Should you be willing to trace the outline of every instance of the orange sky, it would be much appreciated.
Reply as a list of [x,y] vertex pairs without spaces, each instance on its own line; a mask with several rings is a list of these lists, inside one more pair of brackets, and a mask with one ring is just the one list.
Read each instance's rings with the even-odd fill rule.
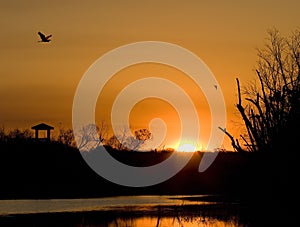
[[[275,26],[284,36],[299,27],[300,16],[299,12],[300,4],[298,0],[276,1],[161,1],[61,1],[7,1],[1,1],[0,14],[1,19],[0,42],[1,51],[0,56],[0,124],[7,128],[27,128],[42,121],[57,126],[60,122],[67,127],[71,127],[73,97],[80,79],[91,64],[103,54],[117,47],[134,42],[153,40],[174,43],[193,52],[205,62],[214,74],[222,89],[227,109],[227,128],[236,135],[239,129],[233,122],[239,121],[234,106],[236,99],[235,79],[237,75],[243,85],[256,76],[253,71],[256,61],[256,47],[262,47],[266,36],[266,30]],[[155,66],[144,65],[125,69],[108,84],[101,94],[108,99],[99,98],[97,109],[99,113],[95,118],[99,119],[108,117],[109,109],[103,108],[102,103],[108,104],[123,83],[129,83],[128,75],[133,81],[137,71],[161,76],[164,72],[166,77],[185,87],[196,102],[200,122],[209,122],[207,104],[200,97],[202,91],[196,91],[190,82],[183,83],[172,69],[165,69]],[[169,141],[165,141],[166,145],[173,146],[176,135],[176,114],[169,105],[157,100],[145,100],[137,105],[132,111],[131,122],[137,127],[143,126],[151,117],[159,115],[163,118],[167,118]],[[51,43],[38,43],[37,31],[53,35]],[[209,125],[202,123],[204,141],[207,137],[205,129],[209,130]],[[225,138],[224,147],[231,150],[229,141]]]

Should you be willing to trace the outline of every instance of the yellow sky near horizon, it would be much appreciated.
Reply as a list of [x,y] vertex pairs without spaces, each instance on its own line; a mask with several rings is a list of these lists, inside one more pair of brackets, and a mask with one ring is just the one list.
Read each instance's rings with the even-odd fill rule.
[[[240,121],[234,106],[236,102],[236,90],[235,77],[239,77],[242,85],[255,78],[254,69],[256,62],[256,47],[262,47],[265,41],[267,29],[275,27],[284,35],[289,35],[294,29],[299,29],[300,21],[299,9],[300,2],[295,0],[279,1],[236,1],[198,1],[194,0],[182,1],[139,1],[135,0],[129,1],[60,1],[56,0],[48,1],[16,1],[0,0],[0,28],[0,63],[0,124],[7,128],[29,128],[36,123],[45,122],[57,127],[61,123],[67,127],[71,127],[73,98],[79,81],[90,65],[103,54],[120,46],[135,42],[153,40],[174,43],[193,52],[205,62],[214,74],[220,85],[225,99],[227,111],[227,129],[237,136],[240,129],[234,122]],[[137,105],[132,114],[131,122],[137,123],[137,128],[153,116],[171,111],[169,120],[171,132],[178,134],[170,122],[176,122],[176,116],[167,104],[157,101],[150,102],[146,100]],[[53,35],[51,43],[38,43],[38,31]],[[197,106],[200,122],[207,121],[207,107],[202,107],[198,102]],[[105,91],[108,99],[114,97],[117,90],[117,83],[112,83]],[[158,107],[154,112],[140,112],[148,107],[153,110],[153,105]],[[225,137],[224,148],[231,149],[229,140]],[[166,145],[173,145],[175,136],[166,141]],[[145,73],[157,73],[155,67],[148,71],[146,66]],[[204,131],[209,128],[208,124],[203,124]],[[107,117],[109,109],[102,112]],[[126,75],[137,75],[129,71]],[[199,92],[192,95],[195,100]],[[194,85],[186,83],[187,88]],[[96,118],[102,118],[99,113]],[[166,77],[171,77],[173,72]],[[138,118],[139,115],[146,118]]]

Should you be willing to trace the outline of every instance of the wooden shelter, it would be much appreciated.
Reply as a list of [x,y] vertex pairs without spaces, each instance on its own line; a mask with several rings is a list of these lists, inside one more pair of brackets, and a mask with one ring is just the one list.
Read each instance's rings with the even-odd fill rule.
[[[41,124],[38,124],[34,126],[31,127],[31,129],[35,130],[35,139],[45,139],[50,140],[50,134],[51,130],[54,130],[54,127],[51,126],[44,123],[39,123]],[[44,138],[39,138],[39,131],[46,131],[46,137]]]

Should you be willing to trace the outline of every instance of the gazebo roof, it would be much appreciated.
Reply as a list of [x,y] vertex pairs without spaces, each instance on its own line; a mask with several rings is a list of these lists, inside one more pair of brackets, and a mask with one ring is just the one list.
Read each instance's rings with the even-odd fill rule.
[[55,128],[51,126],[44,123],[39,123],[41,124],[38,124],[34,126],[31,127],[31,129],[38,130],[52,130]]

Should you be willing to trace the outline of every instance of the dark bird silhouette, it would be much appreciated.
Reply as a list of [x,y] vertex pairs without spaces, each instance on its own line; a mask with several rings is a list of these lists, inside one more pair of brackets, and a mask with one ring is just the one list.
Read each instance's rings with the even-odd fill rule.
[[52,37],[52,35],[49,35],[47,36],[40,32],[38,32],[39,37],[40,35],[41,40],[38,42],[50,42],[50,40],[51,42],[50,37]]

